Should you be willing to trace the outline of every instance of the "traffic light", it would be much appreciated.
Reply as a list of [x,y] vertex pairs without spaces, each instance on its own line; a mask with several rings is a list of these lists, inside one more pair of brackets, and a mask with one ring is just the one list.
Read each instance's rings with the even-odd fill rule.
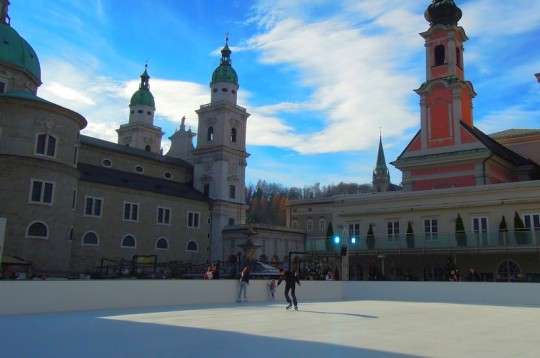
[[347,245],[342,245],[341,248],[341,256],[347,256],[347,252],[348,248]]

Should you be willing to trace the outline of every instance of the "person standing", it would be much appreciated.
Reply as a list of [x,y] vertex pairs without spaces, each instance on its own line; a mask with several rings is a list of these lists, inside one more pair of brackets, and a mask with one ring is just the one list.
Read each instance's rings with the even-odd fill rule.
[[248,266],[245,266],[242,271],[239,284],[240,284],[239,288],[238,297],[238,302],[242,302],[241,300],[242,292],[244,297],[244,302],[247,302],[247,285],[249,284],[250,274],[249,270],[250,271]]
[[209,280],[213,279],[213,276],[211,267],[210,265],[204,275],[204,280]]
[[216,264],[212,265],[212,279],[217,280],[215,279],[219,279],[219,270]]
[[[296,284],[301,285],[299,280],[298,271],[293,272],[281,268],[279,269],[280,277],[278,281],[277,286],[279,286],[284,279],[285,283],[285,297],[289,305],[285,308],[288,310],[292,307],[292,304],[294,304],[294,309],[298,311],[297,299],[295,293],[295,288]],[[289,296],[289,290],[292,297],[292,302]]]

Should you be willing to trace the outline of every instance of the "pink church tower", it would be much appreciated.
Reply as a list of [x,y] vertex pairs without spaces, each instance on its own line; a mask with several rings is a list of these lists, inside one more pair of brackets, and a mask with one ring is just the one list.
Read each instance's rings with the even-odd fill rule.
[[531,161],[508,149],[474,127],[473,118],[473,99],[476,95],[472,85],[465,77],[464,43],[468,40],[464,30],[458,23],[462,16],[462,11],[453,0],[435,0],[426,8],[425,17],[430,25],[428,30],[420,34],[425,39],[426,57],[426,81],[415,91],[420,97],[421,120],[420,129],[401,155],[392,164],[403,172],[403,190],[411,191],[470,186],[527,180],[538,176],[539,167]]

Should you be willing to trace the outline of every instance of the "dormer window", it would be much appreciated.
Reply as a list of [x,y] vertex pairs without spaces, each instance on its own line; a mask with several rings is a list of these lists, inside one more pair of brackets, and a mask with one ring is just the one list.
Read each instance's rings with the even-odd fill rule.
[[434,52],[435,57],[435,61],[434,65],[437,66],[443,65],[445,62],[445,49],[444,45],[439,45],[435,47]]

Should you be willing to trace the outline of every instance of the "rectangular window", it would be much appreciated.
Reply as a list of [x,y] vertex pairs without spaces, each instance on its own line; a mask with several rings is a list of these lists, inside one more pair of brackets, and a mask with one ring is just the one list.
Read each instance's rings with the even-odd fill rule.
[[124,221],[138,221],[139,204],[125,202],[124,205]]
[[349,235],[350,238],[354,238],[353,237],[357,239],[360,237],[360,224],[358,223],[353,223],[348,225]]
[[54,182],[50,182],[32,179],[31,183],[30,202],[48,204],[52,204],[53,200],[54,188]]
[[308,220],[306,223],[306,230],[308,231],[312,231],[313,229],[313,222],[312,220]]
[[231,226],[235,224],[235,219],[233,218],[229,218],[229,226]]
[[387,237],[388,241],[399,241],[400,229],[400,222],[398,221],[387,221]]
[[4,82],[0,82],[0,93],[4,93],[5,92],[6,84]]
[[229,198],[231,199],[235,199],[235,191],[236,187],[234,185],[230,185],[229,190]]
[[41,155],[52,157],[54,157],[56,152],[56,138],[47,134],[39,134],[37,137],[36,144],[35,153]]
[[524,214],[523,219],[524,217],[524,224],[527,229],[531,231],[540,231],[540,214]]
[[208,197],[210,193],[210,184],[204,184],[203,191],[204,196]]
[[85,196],[85,216],[101,217],[102,215],[102,205],[103,199],[101,198],[87,196],[86,198]]
[[190,228],[199,228],[200,226],[199,221],[200,217],[200,213],[196,212],[188,212],[187,223],[187,227]]
[[488,221],[487,217],[474,217],[472,218],[473,228],[473,232],[477,243],[481,245],[486,246],[488,245]]
[[166,225],[170,225],[171,211],[171,209],[169,208],[158,207],[157,212],[157,223],[160,224]]
[[319,230],[322,231],[326,229],[326,223],[325,219],[320,219],[319,222]]
[[425,219],[424,222],[424,229],[425,239],[428,240],[438,240],[438,224],[437,219]]

